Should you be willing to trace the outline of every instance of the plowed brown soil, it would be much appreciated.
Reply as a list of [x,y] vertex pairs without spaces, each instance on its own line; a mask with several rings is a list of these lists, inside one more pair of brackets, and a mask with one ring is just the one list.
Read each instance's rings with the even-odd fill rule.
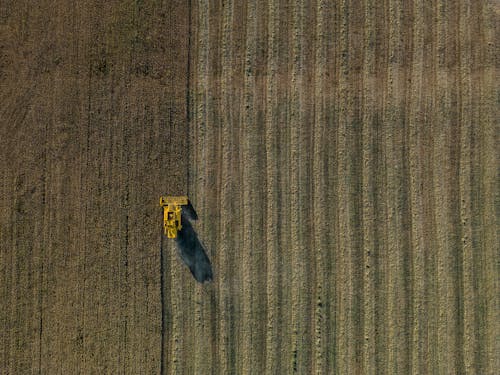
[[[496,374],[500,366],[498,227],[498,70],[499,8],[496,1],[393,0],[285,1],[57,1],[3,1],[0,11],[0,374]],[[208,251],[216,274],[212,283],[201,287],[182,265],[171,242],[160,236],[162,214],[157,200],[161,194],[189,195],[201,219],[195,226]]]

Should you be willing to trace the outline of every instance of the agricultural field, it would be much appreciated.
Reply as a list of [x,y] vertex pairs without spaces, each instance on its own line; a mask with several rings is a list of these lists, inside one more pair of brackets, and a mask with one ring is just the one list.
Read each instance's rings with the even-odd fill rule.
[[[499,209],[498,146],[499,122],[498,50],[500,5],[494,0],[396,0],[140,1],[18,1],[0,2],[0,374],[496,374],[500,366]],[[214,270],[213,282],[199,285],[179,258],[174,242],[162,236],[161,195],[188,195],[200,217],[194,226],[206,248]]]

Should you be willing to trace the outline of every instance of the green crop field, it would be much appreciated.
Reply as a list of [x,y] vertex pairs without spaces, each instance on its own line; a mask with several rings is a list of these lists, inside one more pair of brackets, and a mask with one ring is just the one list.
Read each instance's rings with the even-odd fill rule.
[[[21,374],[446,374],[495,375],[500,367],[499,166],[499,4],[493,0],[201,1],[33,1],[21,0],[0,3],[0,374]],[[162,236],[161,195],[188,195],[201,218],[194,225],[212,261],[214,281],[198,285],[177,255],[174,242]]]

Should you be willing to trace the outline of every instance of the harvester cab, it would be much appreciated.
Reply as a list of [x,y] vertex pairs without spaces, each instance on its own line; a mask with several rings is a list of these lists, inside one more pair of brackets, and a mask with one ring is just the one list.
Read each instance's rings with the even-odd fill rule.
[[168,238],[176,238],[178,231],[182,230],[181,216],[182,206],[188,205],[189,203],[187,196],[161,196],[160,199],[160,205],[164,210],[164,217],[163,224],[165,236],[166,234]]

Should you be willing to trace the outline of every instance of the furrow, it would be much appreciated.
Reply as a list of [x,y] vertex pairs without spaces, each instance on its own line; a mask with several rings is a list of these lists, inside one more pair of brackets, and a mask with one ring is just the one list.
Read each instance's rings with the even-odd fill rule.
[[327,177],[326,204],[325,220],[328,224],[325,236],[328,244],[325,261],[327,272],[326,277],[325,292],[327,296],[325,300],[325,315],[328,346],[325,359],[326,373],[333,373],[337,371],[339,362],[338,341],[338,300],[337,275],[339,268],[338,256],[340,246],[338,241],[339,233],[338,194],[337,196],[338,186],[337,170],[338,160],[337,143],[338,119],[337,111],[338,105],[338,69],[336,52],[339,38],[338,3],[334,3],[328,10],[327,35],[332,37],[327,38],[325,69],[327,76],[324,81],[325,119],[325,168],[324,172]]
[[409,349],[407,320],[408,312],[408,303],[407,288],[405,276],[406,236],[404,224],[404,220],[406,201],[404,180],[405,172],[405,166],[403,162],[405,153],[405,136],[404,89],[405,85],[403,72],[405,48],[404,39],[400,37],[403,27],[403,6],[399,0],[389,1],[388,15],[389,19],[388,71],[387,81],[388,89],[384,114],[384,120],[386,124],[385,140],[387,168],[387,202],[388,214],[386,219],[388,227],[388,290],[388,323],[387,372],[392,373],[408,373],[408,353]]
[[[207,233],[215,234],[215,230],[209,230],[217,221],[213,210],[211,198],[216,196],[215,191],[216,177],[213,169],[215,138],[216,132],[212,115],[214,108],[213,92],[211,75],[213,71],[212,58],[217,55],[211,55],[211,48],[215,45],[212,41],[213,23],[210,17],[213,13],[212,4],[198,1],[197,18],[197,42],[195,47],[198,52],[195,65],[196,77],[193,83],[195,97],[194,101],[198,104],[196,116],[193,116],[195,131],[193,146],[195,150],[193,154],[195,163],[192,168],[195,172],[194,186],[189,186],[189,190],[193,192],[193,201],[200,219],[200,225],[194,226],[203,244],[214,245],[214,243]],[[183,313],[189,309],[193,310],[193,317],[184,328],[183,332],[186,347],[194,348],[194,350],[184,351],[185,360],[179,368],[180,373],[190,372],[198,373],[212,370],[210,347],[205,338],[210,335],[209,325],[205,316],[207,305],[206,297],[208,293],[204,293],[201,286],[190,284],[189,293],[192,300],[183,308]],[[215,266],[215,260],[208,251],[213,267]],[[186,279],[192,277],[188,274]]]
[[412,332],[410,369],[412,374],[428,373],[429,369],[427,365],[426,351],[427,335],[427,302],[425,295],[426,284],[425,263],[426,253],[424,223],[424,183],[423,164],[426,157],[423,151],[422,132],[425,131],[423,93],[423,79],[425,62],[424,57],[424,33],[423,4],[416,2],[413,11],[415,17],[414,21],[413,52],[413,60],[411,68],[411,93],[409,97],[409,116],[408,125],[409,151],[408,156],[409,160],[411,231],[411,245],[413,253],[411,267],[412,300],[411,323]]
[[339,246],[338,255],[337,288],[339,294],[337,307],[338,315],[338,330],[337,351],[339,355],[338,373],[350,373],[354,372],[353,364],[355,356],[351,335],[353,330],[352,323],[352,304],[353,292],[350,277],[351,272],[350,263],[352,244],[350,240],[349,221],[351,214],[349,204],[349,146],[348,142],[349,138],[348,98],[349,92],[349,61],[348,57],[349,41],[349,1],[342,1],[339,8],[341,18],[339,48],[340,52],[339,63],[339,83],[338,96],[339,100],[338,111],[337,177],[339,181],[337,194],[338,198],[339,236],[338,240]]
[[453,373],[460,372],[457,349],[457,338],[456,326],[459,312],[456,307],[457,292],[455,288],[457,275],[455,257],[454,224],[453,219],[455,211],[453,191],[456,187],[457,182],[453,173],[454,125],[450,122],[454,110],[450,105],[452,97],[450,84],[453,78],[453,73],[449,67],[451,56],[449,37],[451,31],[448,24],[449,4],[444,1],[438,1],[436,10],[437,14],[436,55],[437,62],[435,66],[437,76],[435,100],[435,127],[433,132],[434,138],[434,170],[436,174],[434,179],[435,219],[438,249],[437,254],[438,302],[438,348],[437,359],[440,372]]
[[233,31],[232,26],[234,22],[234,5],[232,1],[228,1],[223,8],[222,18],[221,75],[221,101],[219,110],[222,116],[221,121],[221,162],[220,201],[220,223],[221,227],[220,242],[217,246],[219,254],[219,268],[217,277],[218,283],[218,310],[220,314],[217,342],[219,352],[218,361],[214,366],[218,373],[235,373],[234,362],[231,358],[231,353],[235,345],[234,334],[231,330],[235,317],[231,315],[229,307],[234,302],[232,293],[234,281],[231,275],[235,268],[234,264],[236,244],[234,240],[232,224],[232,217],[234,209],[233,197],[235,192],[232,176],[234,155],[237,150],[234,140],[233,132],[235,119],[232,108],[233,84],[232,78],[233,68],[232,62],[234,53],[233,48]]
[[243,198],[242,202],[243,214],[242,250],[243,257],[242,261],[243,293],[243,314],[241,343],[244,350],[241,357],[241,372],[250,373],[257,373],[259,349],[257,341],[259,324],[258,316],[260,304],[258,300],[258,280],[254,278],[260,254],[259,249],[261,245],[256,240],[256,233],[263,233],[259,226],[260,188],[259,154],[257,151],[261,141],[259,131],[258,119],[256,113],[259,109],[257,99],[256,84],[258,32],[257,7],[255,3],[248,3],[246,9],[246,35],[244,61],[244,84],[242,118],[242,132],[243,138],[240,144],[242,148],[242,169],[243,177],[242,182]]
[[279,148],[278,161],[280,175],[278,180],[280,196],[280,204],[278,230],[278,239],[282,254],[280,258],[280,268],[282,272],[279,282],[279,297],[285,307],[281,309],[280,318],[280,369],[280,373],[292,373],[292,361],[290,360],[293,356],[292,341],[293,327],[291,323],[293,314],[292,301],[293,288],[291,287],[294,270],[292,265],[294,261],[294,244],[291,240],[293,234],[291,222],[294,215],[292,211],[291,188],[292,179],[291,150],[291,132],[290,120],[292,115],[290,102],[291,98],[291,87],[290,83],[292,75],[289,52],[293,47],[293,40],[289,37],[293,29],[292,11],[289,6],[283,6],[282,16],[279,23],[280,29],[279,38],[280,46],[278,58],[280,72],[278,81],[280,106],[278,114],[278,122],[280,129],[278,136],[278,144]]
[[[10,175],[11,171],[7,169],[2,169],[0,183],[0,211],[2,214],[0,218],[0,299],[6,303],[0,304],[0,327],[4,327],[0,331],[0,361],[7,369],[9,357],[9,343],[8,345],[9,332],[6,328],[9,320],[8,309],[11,304],[7,303],[9,299],[9,290],[11,285],[9,281],[11,269],[8,263],[8,249],[11,248],[11,242],[10,233],[12,224],[9,219],[11,215],[9,201],[11,198],[8,183],[12,178]],[[7,164],[7,156],[6,149],[7,137],[3,136],[0,139],[0,162],[3,165]]]
[[290,186],[291,218],[290,222],[291,234],[292,273],[291,277],[292,293],[291,299],[292,309],[291,326],[292,324],[290,370],[294,373],[305,373],[310,371],[310,367],[308,351],[310,335],[309,326],[309,309],[306,291],[307,282],[306,278],[307,256],[305,242],[305,226],[308,219],[307,210],[308,205],[307,174],[307,165],[308,151],[307,140],[304,135],[305,112],[304,103],[304,81],[305,69],[304,54],[305,48],[304,29],[305,5],[300,1],[295,1],[292,6],[292,31],[291,35],[292,53],[292,67],[290,87],[291,91],[290,106],[290,159],[291,167]]
[[362,198],[363,208],[362,212],[363,248],[363,312],[362,321],[363,327],[362,362],[361,373],[375,374],[376,328],[375,304],[376,292],[376,279],[375,257],[379,256],[375,238],[376,232],[375,228],[376,218],[376,192],[377,176],[375,172],[377,119],[377,113],[379,109],[377,105],[376,56],[377,52],[375,40],[377,35],[376,20],[376,14],[373,0],[365,0],[364,5],[365,14],[364,33],[364,52],[362,84],[362,160]]
[[265,231],[267,258],[266,281],[267,305],[266,340],[266,353],[265,374],[281,373],[281,364],[279,359],[280,347],[280,315],[281,311],[280,306],[282,301],[279,295],[280,279],[279,275],[282,271],[278,260],[282,257],[279,238],[279,219],[281,206],[279,198],[279,127],[279,95],[278,91],[279,67],[278,59],[279,47],[279,36],[280,31],[279,23],[280,9],[278,1],[270,1],[268,7],[268,47],[269,55],[267,60],[266,101],[265,107],[266,113],[265,131],[266,143],[266,198]]
[[312,216],[313,228],[311,232],[312,236],[312,250],[315,254],[315,273],[316,277],[315,292],[313,303],[313,328],[313,339],[314,349],[312,370],[317,374],[327,373],[328,338],[327,313],[326,315],[328,286],[328,271],[327,254],[330,249],[330,244],[324,234],[328,232],[329,225],[327,215],[328,206],[326,164],[326,151],[328,146],[326,138],[327,114],[327,95],[325,88],[325,82],[327,78],[327,47],[328,40],[327,23],[329,14],[328,9],[329,5],[327,1],[319,0],[316,7],[316,25],[315,36],[316,42],[315,49],[314,84],[315,88],[314,95],[314,121],[312,141],[312,154],[313,158],[312,173],[314,177],[312,196]]
[[469,1],[463,1],[460,7],[460,19],[458,36],[460,45],[459,85],[460,89],[459,105],[460,147],[460,156],[459,160],[460,172],[459,183],[461,230],[461,240],[463,279],[462,295],[463,323],[464,327],[463,338],[464,374],[475,374],[479,372],[476,359],[476,354],[479,350],[477,327],[478,323],[476,314],[477,296],[474,279],[475,265],[472,239],[472,205],[471,198],[472,161],[471,157],[472,149],[472,143],[473,96],[471,77],[472,73],[470,63],[472,56],[471,32],[469,27],[471,7]]
[[500,312],[500,297],[498,292],[500,288],[500,266],[498,260],[498,232],[499,190],[499,152],[498,148],[499,132],[498,99],[499,95],[498,80],[498,34],[499,6],[494,2],[487,2],[482,5],[482,10],[480,23],[484,25],[482,49],[483,61],[484,66],[481,93],[481,126],[482,130],[481,151],[481,161],[482,165],[481,182],[484,193],[482,215],[484,247],[482,252],[484,265],[484,294],[486,311],[484,325],[485,355],[484,374],[494,374],[500,367],[500,339],[500,326],[499,322]]
[[[204,130],[200,145],[203,150],[203,160],[198,160],[198,164],[203,166],[200,176],[200,184],[195,187],[197,199],[200,203],[202,221],[198,231],[201,241],[205,244],[214,270],[214,277],[218,276],[218,270],[221,264],[219,261],[217,247],[220,242],[220,191],[221,171],[220,164],[221,158],[220,141],[221,117],[216,113],[220,105],[220,80],[214,77],[220,77],[220,39],[222,25],[219,16],[221,12],[220,3],[210,3],[204,11],[200,10],[200,14],[207,18],[204,25],[208,28],[203,31],[207,39],[204,47],[206,55],[204,77],[206,85],[203,89],[205,96]],[[194,331],[192,337],[196,350],[193,368],[194,373],[212,372],[215,365],[217,350],[217,346],[209,344],[206,338],[217,332],[218,322],[212,315],[216,308],[215,301],[215,289],[209,288],[204,288],[200,285],[195,285],[194,300],[195,319],[193,327]]]

